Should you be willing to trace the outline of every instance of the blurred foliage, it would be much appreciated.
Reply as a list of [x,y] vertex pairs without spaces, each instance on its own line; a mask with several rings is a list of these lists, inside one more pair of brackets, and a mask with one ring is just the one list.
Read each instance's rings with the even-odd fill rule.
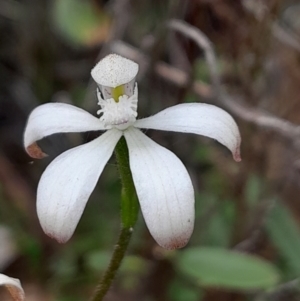
[[200,299],[201,300],[203,296],[203,293],[194,287],[190,285],[189,285],[183,281],[175,278],[171,284],[170,283],[169,291],[169,295],[171,300],[178,301],[196,301]]
[[110,18],[105,12],[98,9],[91,1],[71,0],[55,0],[53,4],[53,10],[52,14],[53,18],[54,26],[63,37],[76,46],[94,46],[104,41],[107,37],[110,25]]

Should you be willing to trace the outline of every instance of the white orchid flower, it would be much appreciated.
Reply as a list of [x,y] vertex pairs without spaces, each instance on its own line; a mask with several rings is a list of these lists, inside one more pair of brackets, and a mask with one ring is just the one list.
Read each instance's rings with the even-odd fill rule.
[[25,300],[25,296],[24,291],[21,285],[19,280],[14,278],[9,277],[3,274],[0,274],[0,286],[5,286],[9,292],[13,299],[13,300],[17,301],[21,301]]
[[37,145],[36,141],[54,133],[65,132],[79,132],[100,130],[107,131],[95,140],[65,152],[52,161],[41,177],[37,192],[37,210],[40,222],[45,233],[61,242],[69,241],[79,221],[88,200],[119,139],[124,135],[129,151],[130,166],[137,194],[143,215],[150,232],[159,245],[168,249],[181,248],[188,242],[194,227],[194,192],[191,180],[185,167],[175,155],[146,136],[140,129],[154,129],[198,134],[215,139],[228,148],[236,161],[240,161],[240,136],[238,128],[232,117],[225,111],[212,105],[197,103],[180,104],[166,109],[151,117],[136,120],[137,115],[138,93],[135,80],[138,70],[138,64],[112,53],[100,61],[94,68],[91,73],[99,88],[97,94],[100,107],[98,114],[102,114],[100,119],[77,107],[61,103],[44,104],[36,108],[30,115],[25,132],[24,141],[27,151],[32,157],[39,158],[46,156]]

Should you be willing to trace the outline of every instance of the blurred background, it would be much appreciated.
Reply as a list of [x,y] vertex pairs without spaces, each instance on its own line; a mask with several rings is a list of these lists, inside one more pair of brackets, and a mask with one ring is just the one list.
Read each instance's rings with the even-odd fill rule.
[[[146,117],[175,104],[186,102],[205,102],[220,106],[232,114],[240,128],[242,139],[242,163],[234,162],[229,151],[216,142],[199,136],[155,131],[147,131],[148,136],[172,151],[183,161],[191,176],[196,192],[196,214],[195,229],[190,242],[184,249],[170,252],[159,248],[150,235],[140,215],[126,258],[116,279],[105,300],[186,301],[235,301],[242,300],[267,301],[300,300],[300,227],[300,59],[300,2],[295,0],[143,0],[102,1],[95,0],[0,0],[0,272],[21,280],[29,300],[53,301],[76,301],[89,299],[108,262],[120,229],[120,183],[114,158],[111,159],[89,201],[75,234],[68,243],[61,245],[47,237],[42,231],[36,215],[35,200],[37,184],[44,169],[57,155],[70,148],[94,139],[100,133],[67,134],[54,135],[42,140],[40,144],[50,156],[42,160],[32,160],[24,151],[22,137],[28,115],[39,104],[51,102],[63,102],[82,107],[95,115],[97,110],[96,87],[90,76],[90,69],[102,58],[113,51],[139,63],[139,117]],[[221,93],[211,79],[205,53],[187,34],[170,26],[172,18],[198,29],[210,39],[216,54],[216,64],[222,87]],[[0,300],[9,300],[6,291],[0,289]],[[232,255],[238,251],[241,257]]]

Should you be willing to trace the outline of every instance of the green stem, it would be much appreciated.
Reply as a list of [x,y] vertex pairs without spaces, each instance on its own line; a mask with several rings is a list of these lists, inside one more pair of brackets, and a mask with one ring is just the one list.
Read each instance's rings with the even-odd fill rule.
[[109,265],[96,289],[91,301],[101,301],[108,291],[117,272],[125,255],[138,215],[139,207],[129,163],[129,157],[127,145],[123,136],[116,146],[115,153],[122,183],[121,204],[121,212],[122,228]]

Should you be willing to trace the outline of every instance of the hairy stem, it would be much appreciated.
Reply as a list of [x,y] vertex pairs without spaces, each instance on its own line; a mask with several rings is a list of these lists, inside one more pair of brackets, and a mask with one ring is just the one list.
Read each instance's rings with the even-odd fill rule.
[[121,231],[108,267],[105,272],[100,282],[97,286],[91,301],[101,301],[108,291],[125,255],[138,215],[139,208],[129,163],[129,157],[127,145],[123,136],[116,146],[115,153],[122,184],[121,203],[121,218],[122,222]]
[[124,137],[122,137],[118,143],[116,147],[115,152],[122,184],[121,205],[121,211],[122,227],[128,228],[132,228],[135,224],[138,216],[139,208],[139,204],[137,199],[134,185],[129,163],[129,157],[127,145]]
[[118,241],[116,245],[109,265],[102,278],[100,282],[97,286],[94,295],[91,300],[94,301],[101,301],[106,294],[109,289],[116,274],[120,266],[126,252],[131,237],[132,231],[130,227],[130,229],[126,228],[122,228],[121,232],[120,233]]

